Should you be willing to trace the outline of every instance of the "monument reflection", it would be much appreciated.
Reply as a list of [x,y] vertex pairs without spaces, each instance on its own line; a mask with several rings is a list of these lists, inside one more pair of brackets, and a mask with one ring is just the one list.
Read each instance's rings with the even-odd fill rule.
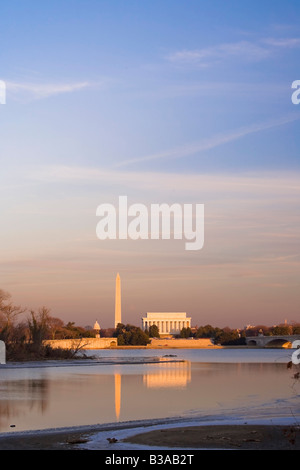
[[191,362],[179,362],[173,364],[172,367],[163,367],[168,364],[163,364],[159,367],[157,371],[149,373],[143,375],[143,382],[146,387],[151,388],[169,388],[173,387],[180,388],[186,387],[189,382],[191,382]]
[[242,364],[198,363],[182,362],[151,364],[117,364],[29,369],[0,369],[0,432],[9,432],[50,428],[87,425],[146,419],[153,419],[204,413],[210,413],[260,405],[280,399],[282,404],[286,399],[290,411],[293,406],[290,384],[286,364]]
[[[143,374],[143,385],[147,388],[157,389],[164,388],[181,388],[186,387],[189,382],[191,382],[191,362],[179,362],[177,363],[173,363],[171,368],[169,364],[160,364],[157,368],[158,370],[149,372]],[[120,373],[115,373],[114,376],[115,416],[117,421],[120,421],[121,405],[121,398],[122,376]]]

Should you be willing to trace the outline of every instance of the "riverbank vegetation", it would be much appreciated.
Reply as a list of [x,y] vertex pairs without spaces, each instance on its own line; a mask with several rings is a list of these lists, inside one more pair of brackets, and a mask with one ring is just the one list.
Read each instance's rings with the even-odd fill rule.
[[[50,316],[50,310],[45,307],[41,307],[37,311],[31,310],[28,312],[20,306],[14,305],[8,293],[0,289],[0,340],[4,341],[6,346],[6,361],[18,361],[60,359],[66,359],[75,358],[80,348],[73,350],[67,350],[59,348],[53,348],[49,345],[45,344],[45,340],[55,337],[56,333],[62,332],[68,337],[79,337],[80,332],[85,334],[84,329],[75,328],[73,324],[64,326],[62,320]],[[28,317],[22,321],[18,321],[19,317],[26,312]]]
[[118,346],[124,346],[128,345],[133,346],[143,345],[144,346],[150,343],[150,338],[148,332],[144,332],[141,328],[129,324],[125,325],[120,323],[118,324],[113,336],[118,338]]
[[[10,294],[0,289],[0,339],[6,343],[6,357],[8,361],[36,360],[47,359],[65,359],[77,357],[80,350],[80,345],[73,350],[54,348],[46,344],[44,340],[55,339],[77,339],[95,337],[97,333],[92,326],[78,326],[73,322],[64,323],[60,318],[54,317],[50,314],[50,310],[44,306],[35,311],[26,309],[13,303]],[[290,325],[286,324],[269,327],[263,325],[251,326],[240,330],[227,327],[221,328],[210,325],[198,326],[191,328],[183,328],[177,337],[186,338],[209,338],[217,345],[244,345],[246,336],[256,336],[260,334],[271,336],[277,335],[300,334],[300,323]],[[128,324],[120,324],[115,328],[101,329],[101,337],[117,337],[119,346],[131,346],[146,345],[150,343],[152,338],[159,338],[160,334],[157,326],[152,325],[149,330],[144,331],[139,327]],[[25,319],[19,320],[25,314]]]

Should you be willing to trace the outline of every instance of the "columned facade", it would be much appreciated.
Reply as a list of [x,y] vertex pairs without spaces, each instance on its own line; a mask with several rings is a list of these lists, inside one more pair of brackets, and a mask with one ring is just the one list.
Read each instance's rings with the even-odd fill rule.
[[157,326],[160,334],[178,334],[182,328],[187,328],[191,327],[191,317],[186,317],[186,312],[147,312],[146,317],[142,317],[142,330],[149,330],[150,326],[155,325]]

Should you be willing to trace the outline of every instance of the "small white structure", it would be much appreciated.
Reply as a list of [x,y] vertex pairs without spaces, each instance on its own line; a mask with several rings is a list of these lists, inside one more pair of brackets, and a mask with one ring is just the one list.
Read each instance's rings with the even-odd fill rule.
[[147,312],[146,317],[142,317],[142,330],[149,330],[150,326],[155,325],[157,326],[160,334],[179,334],[182,328],[187,328],[191,327],[191,317],[186,317],[186,312]]
[[4,342],[2,341],[0,341],[0,364],[6,364],[6,347]]
[[101,329],[99,324],[98,321],[96,321],[93,327],[93,328],[96,332],[96,338],[100,338],[100,329]]

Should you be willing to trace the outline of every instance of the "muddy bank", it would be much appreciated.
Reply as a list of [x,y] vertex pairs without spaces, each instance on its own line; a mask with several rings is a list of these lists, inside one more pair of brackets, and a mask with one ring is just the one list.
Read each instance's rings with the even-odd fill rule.
[[[130,450],[142,446],[150,446],[155,450],[161,447],[185,449],[189,448],[200,449],[271,450],[300,450],[300,426],[286,425],[202,425],[196,426],[179,427],[162,429],[145,432],[141,432],[121,440],[123,444],[129,443]],[[95,442],[95,436],[100,429],[85,431],[72,431],[40,432],[31,434],[15,435],[0,437],[0,450],[80,450],[83,444],[85,449],[89,448],[89,441]],[[112,451],[116,448],[113,442],[110,447]]]
[[276,450],[300,450],[300,428],[295,426],[249,425],[209,425],[207,426],[195,426],[180,428],[163,429],[144,433],[140,433],[134,436],[124,439],[124,442],[134,443],[144,445],[185,448],[222,449],[231,449]]

